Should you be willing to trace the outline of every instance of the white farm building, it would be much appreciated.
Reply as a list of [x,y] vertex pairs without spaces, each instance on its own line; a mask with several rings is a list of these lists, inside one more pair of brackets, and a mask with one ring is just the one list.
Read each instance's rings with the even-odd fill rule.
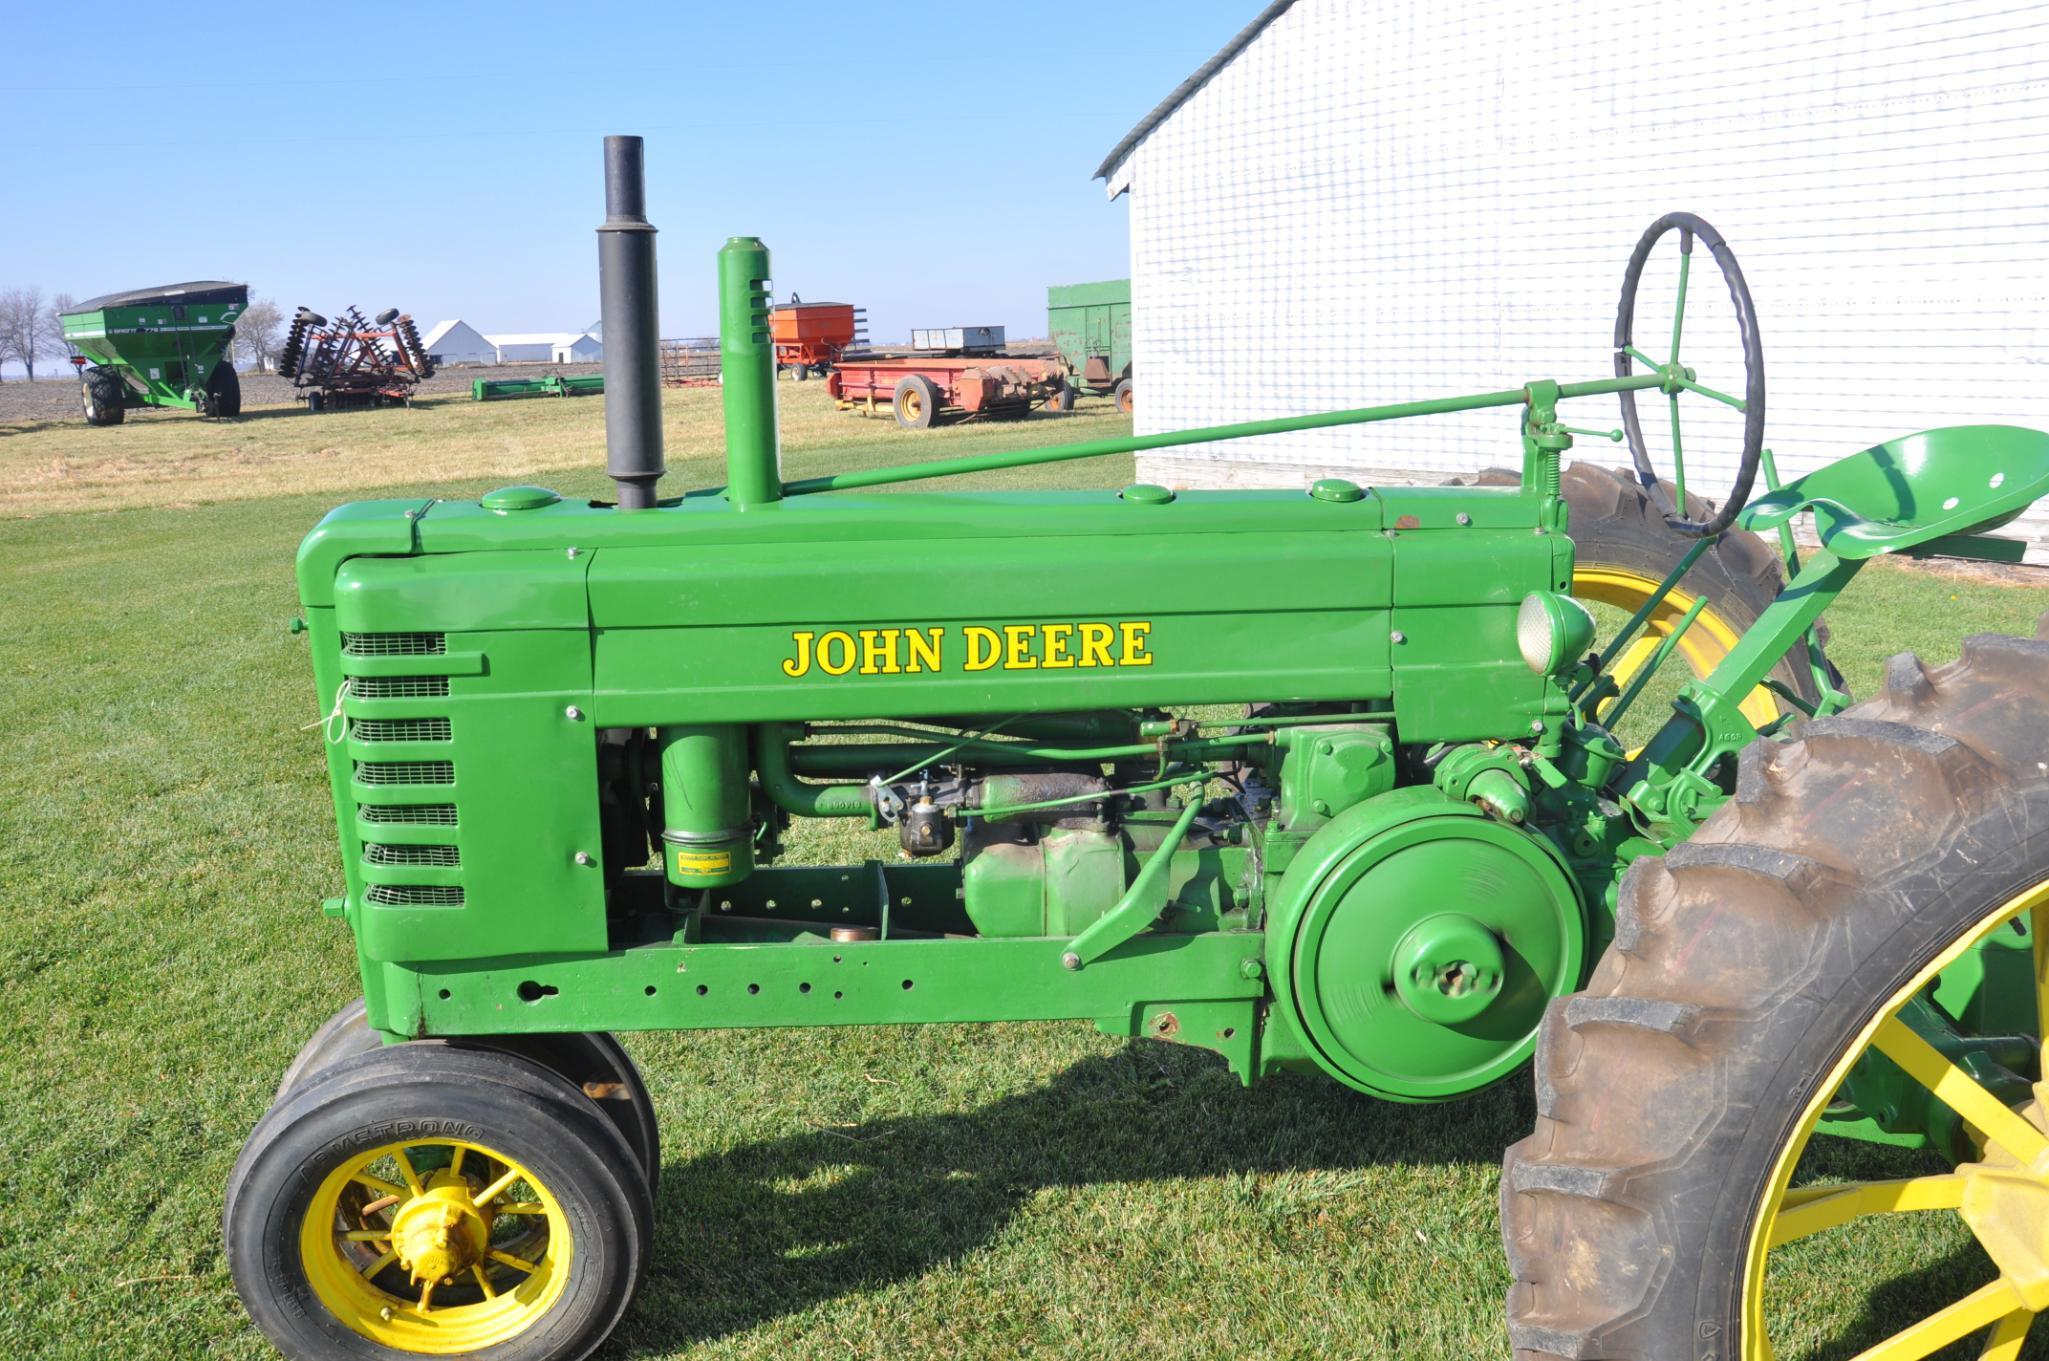
[[[1563,1],[1279,0],[1139,123],[1098,169],[1111,197],[1129,194],[1138,433],[1611,375],[1614,312],[1625,261],[1645,226],[1674,208],[1697,212],[1728,238],[1756,300],[1768,390],[1766,440],[1786,477],[1889,437],[1952,423],[2049,427],[2049,32],[2038,8],[1991,0],[1900,7],[1794,6],[1743,0],[1688,13],[1650,5],[1587,7]],[[1428,482],[1520,461],[1515,410],[1495,410],[1141,454],[1139,477],[1179,486],[1298,485],[1317,474]],[[1686,360],[1710,386],[1743,386],[1731,305],[1708,255],[1697,253],[1686,310]],[[1688,484],[1713,497],[1727,490],[1737,448],[1734,413],[1687,397],[1684,432]],[[1644,279],[1636,336],[1670,334],[1677,244],[1667,236]],[[1613,397],[1568,403],[1564,420],[1603,431],[1618,423]],[[2049,512],[2038,507],[2014,528],[2049,562]],[[1670,460],[1663,402],[1645,407],[1650,457]],[[1619,445],[1581,437],[1573,455],[1626,463]]]
[[603,347],[601,339],[587,332],[571,336],[559,337],[553,349],[553,362],[560,364],[573,364],[596,363],[602,360]]
[[437,366],[468,365],[493,365],[499,362],[496,347],[484,336],[459,319],[439,321],[424,337],[423,346]]
[[587,333],[549,332],[545,333],[515,333],[491,335],[485,338],[494,346],[500,363],[551,363],[562,364],[599,362],[602,357],[602,341]]

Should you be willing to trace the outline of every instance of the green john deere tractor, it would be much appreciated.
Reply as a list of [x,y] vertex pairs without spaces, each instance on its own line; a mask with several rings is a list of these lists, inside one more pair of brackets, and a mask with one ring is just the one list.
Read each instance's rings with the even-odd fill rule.
[[[1864,563],[1881,553],[2014,556],[1992,531],[2049,490],[2049,435],[1994,425],[1911,433],[1780,485],[1765,450],[1763,353],[1751,300],[1729,245],[1700,218],[1675,212],[1646,231],[1627,266],[1611,377],[785,482],[778,467],[768,249],[739,237],[719,251],[727,483],[662,497],[653,242],[643,209],[639,139],[607,141],[608,218],[600,230],[611,503],[512,486],[477,499],[366,501],[330,512],[297,558],[347,888],[326,910],[354,930],[363,993],[305,1045],[235,1167],[224,1216],[229,1265],[253,1320],[288,1357],[582,1357],[619,1322],[647,1265],[660,1144],[646,1089],[612,1031],[1061,1019],[1214,1051],[1240,1077],[1312,1072],[1393,1102],[1449,1101],[1537,1067],[1539,1128],[1509,1154],[1503,1185],[1513,1343],[1527,1357],[1767,1358],[1772,1253],[1874,1214],[1950,1208],[1967,1221],[1996,1270],[1875,1354],[1918,1357],[1974,1331],[2007,1358],[2048,1295],[2049,1120],[2037,1095],[2049,960],[2034,913],[2049,902],[2049,641],[1978,636],[1947,666],[1896,658],[1884,693],[1851,708],[1822,652],[1818,618]],[[1519,414],[1520,470],[1495,486],[1366,488],[1333,478],[1296,490],[862,494],[877,485],[1204,441],[1497,407]],[[1635,288],[1658,245],[1676,242],[1681,281],[1703,247],[1736,309],[1744,370],[1705,384],[1681,357],[1638,348]],[[1636,406],[1642,395],[1723,403],[1743,415],[1741,472],[1718,508],[1652,471]],[[1816,1134],[1926,1147],[1949,1170],[1900,1182],[1816,1181],[1801,1160]],[[900,856],[826,868],[779,863],[793,819],[839,819],[893,832]],[[1567,467],[1566,402],[1619,397],[1633,473]],[[1613,735],[1665,665],[1692,671],[1644,746]],[[1581,596],[1628,612],[1604,640]],[[1798,552],[1789,527],[1805,515],[1819,544]]]
[[121,424],[128,409],[145,406],[180,408],[223,419],[240,415],[240,383],[228,355],[236,319],[248,305],[247,285],[203,280],[109,294],[82,302],[61,315],[64,340],[77,349],[83,414],[95,427]]

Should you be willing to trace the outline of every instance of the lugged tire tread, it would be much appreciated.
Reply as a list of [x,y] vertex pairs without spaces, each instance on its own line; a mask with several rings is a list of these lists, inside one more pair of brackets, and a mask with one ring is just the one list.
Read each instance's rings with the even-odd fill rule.
[[[1883,907],[1911,919],[1915,867],[1946,855],[1976,858],[1996,852],[1983,833],[2041,836],[2049,794],[2049,744],[2049,613],[2032,640],[1979,634],[1965,641],[1960,661],[1932,672],[1909,653],[1887,663],[1885,693],[1834,718],[1810,721],[1790,740],[1754,743],[1737,761],[1738,794],[1690,842],[1632,865],[1620,888],[1615,949],[1583,990],[1549,1008],[1536,1054],[1537,1126],[1505,1155],[1501,1195],[1504,1242],[1516,1282],[1507,1293],[1508,1328],[1518,1361],[1668,1361],[1695,1356],[1694,1338],[1674,1328],[1683,1300],[1662,1295],[1667,1281],[1697,1281],[1697,1274],[1667,1260],[1646,1271],[1647,1230],[1673,1211],[1680,1170],[1702,1142],[1708,1116],[1651,1127],[1604,1102],[1603,1074],[1636,1091],[1661,1080],[1674,1090],[1645,1092],[1642,1109],[1691,1093],[1726,1093],[1735,1072],[1773,1059],[1745,1047],[1779,1008],[1820,1005],[1805,987],[1847,957],[1846,930],[1892,931]],[[1786,909],[1797,904],[1806,929],[1767,940],[1804,942],[1804,958],[1748,940],[1754,960],[1702,956],[1694,911],[1746,923]],[[1874,770],[1899,824],[1944,829],[1936,844],[1903,847],[1883,823],[1851,821],[1869,844],[1841,847],[1829,800],[1853,807],[1858,774]],[[1768,912],[1730,915],[1728,900],[1746,881]],[[1699,996],[1702,985],[1727,989],[1711,1006]],[[1967,822],[1958,810],[1972,805],[1983,817]]]

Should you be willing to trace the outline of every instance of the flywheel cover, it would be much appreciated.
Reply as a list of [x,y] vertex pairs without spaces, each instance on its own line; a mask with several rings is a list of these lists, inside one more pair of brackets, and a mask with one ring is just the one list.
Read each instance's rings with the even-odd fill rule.
[[1278,1010],[1326,1072],[1360,1091],[1399,1101],[1436,1101],[1467,1095],[1512,1074],[1532,1055],[1545,1007],[1580,983],[1586,946],[1585,915],[1571,879],[1550,843],[1429,791],[1401,791],[1347,811],[1312,838],[1283,881],[1271,927],[1280,956],[1274,979]]

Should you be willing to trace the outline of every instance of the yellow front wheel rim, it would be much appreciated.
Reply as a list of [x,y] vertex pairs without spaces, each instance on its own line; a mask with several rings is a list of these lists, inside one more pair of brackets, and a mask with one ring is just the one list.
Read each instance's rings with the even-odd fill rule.
[[[1764,1291],[1770,1252],[1788,1243],[1836,1230],[1872,1216],[1947,1210],[1960,1215],[2000,1272],[1996,1279],[1957,1300],[1940,1302],[1925,1317],[1858,1355],[1855,1361],[1917,1361],[1978,1332],[1983,1334],[1980,1361],[2016,1361],[2036,1315],[2049,1305],[2049,1115],[2045,1115],[2045,1084],[2037,1084],[2035,1100],[2020,1111],[2011,1108],[1899,1020],[1901,1009],[1944,970],[1995,932],[2028,915],[2037,1015],[2049,1015],[2049,881],[2005,901],[1889,997],[1812,1095],[1775,1166],[1750,1236],[1745,1276],[1743,1361],[1770,1361],[1774,1354],[1765,1328]],[[1945,1173],[1892,1180],[1790,1187],[1792,1176],[1824,1112],[1852,1067],[1875,1048],[1966,1120],[1981,1140],[1982,1158]]]
[[300,1235],[300,1257],[311,1289],[323,1305],[352,1331],[394,1350],[433,1355],[459,1354],[505,1342],[531,1327],[555,1305],[565,1288],[573,1245],[566,1219],[555,1198],[526,1167],[481,1143],[436,1138],[385,1144],[348,1158],[321,1182],[307,1208]]
[[[1633,613],[1655,593],[1661,581],[1629,570],[1605,564],[1588,564],[1574,568],[1573,595]],[[1680,640],[1677,649],[1696,677],[1706,677],[1728,654],[1743,633],[1711,605],[1704,609]],[[1606,669],[1619,689],[1624,689],[1661,640],[1671,633],[1697,598],[1676,588],[1662,601],[1632,645]],[[1778,701],[1769,690],[1759,685],[1739,707],[1752,726],[1761,728],[1781,716]]]

